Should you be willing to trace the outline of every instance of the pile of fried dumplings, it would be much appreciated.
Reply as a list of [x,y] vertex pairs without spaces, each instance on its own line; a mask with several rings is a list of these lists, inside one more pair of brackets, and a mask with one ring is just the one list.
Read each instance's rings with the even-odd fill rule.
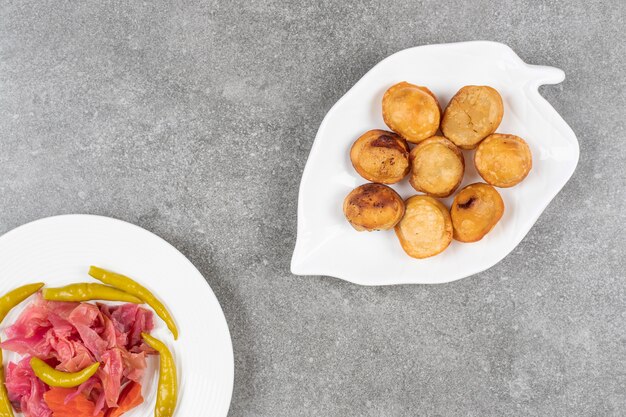
[[[465,85],[453,97],[443,111],[435,94],[426,87],[401,82],[389,88],[383,96],[382,105],[383,120],[390,130],[369,130],[355,141],[350,150],[350,158],[355,171],[368,182],[352,190],[344,200],[343,209],[346,219],[358,231],[394,230],[404,251],[413,258],[427,258],[443,252],[454,239],[461,242],[475,242],[480,240],[495,227],[502,217],[505,209],[504,202],[496,188],[513,187],[525,179],[532,168],[532,155],[528,144],[520,137],[510,134],[495,133],[503,118],[504,108],[502,97],[496,89],[488,86]],[[462,182],[466,163],[462,150],[474,150],[473,162],[479,175],[485,181],[468,185],[456,192]],[[388,185],[400,182],[408,176],[410,185],[419,193],[404,200]],[[451,207],[447,207],[438,199],[452,196],[456,191]]]

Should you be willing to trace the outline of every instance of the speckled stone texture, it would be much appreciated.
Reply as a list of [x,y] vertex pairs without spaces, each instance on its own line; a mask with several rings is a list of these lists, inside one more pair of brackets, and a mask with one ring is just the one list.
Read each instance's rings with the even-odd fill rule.
[[[2,0],[0,10],[0,233],[41,217],[65,213],[91,213],[121,218],[159,234],[180,249],[203,273],[222,304],[232,334],[236,373],[230,417],[356,416],[620,416],[626,414],[626,164],[625,1],[395,1],[373,2],[202,1]],[[330,106],[378,61],[399,50],[418,45],[479,39],[507,42],[526,62],[560,67],[568,74],[564,83],[540,90],[578,135],[582,154],[577,171],[520,245],[505,260],[488,271],[448,285],[366,288],[325,277],[296,277],[288,271],[295,238],[298,183],[318,126]]]

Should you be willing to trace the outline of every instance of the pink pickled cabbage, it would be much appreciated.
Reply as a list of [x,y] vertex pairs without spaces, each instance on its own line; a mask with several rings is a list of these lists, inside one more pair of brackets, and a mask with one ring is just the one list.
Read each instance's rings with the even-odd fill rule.
[[17,363],[8,363],[6,375],[6,385],[10,400],[18,411],[24,412],[25,417],[52,417],[42,395],[50,388],[34,375],[29,363],[31,355],[47,361],[61,371],[74,372],[82,369],[95,361],[100,361],[101,365],[97,373],[68,396],[66,402],[81,393],[96,404],[94,415],[116,406],[121,391],[128,381],[140,382],[146,367],[146,355],[154,353],[142,340],[141,333],[152,331],[154,324],[152,312],[135,304],[115,305],[47,301],[40,296],[27,307],[14,324],[6,329],[7,338],[0,347],[26,356]]
[[38,417],[51,417],[52,413],[46,404],[43,398],[43,394],[48,389],[47,385],[36,377],[30,365],[31,356],[26,356],[17,363],[17,364],[10,362],[6,369],[6,386],[10,400],[16,410],[22,412],[25,416]]

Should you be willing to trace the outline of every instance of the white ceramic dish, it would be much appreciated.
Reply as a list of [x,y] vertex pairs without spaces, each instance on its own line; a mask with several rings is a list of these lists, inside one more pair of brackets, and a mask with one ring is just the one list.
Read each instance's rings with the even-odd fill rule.
[[[564,72],[556,68],[526,64],[505,44],[477,41],[461,43],[421,46],[399,52],[383,60],[359,80],[330,110],[320,126],[302,177],[299,194],[297,240],[291,263],[292,273],[299,275],[328,275],[364,285],[380,285],[410,283],[443,283],[460,279],[490,268],[511,252],[527,233],[545,208],[573,174],[579,158],[579,146],[573,131],[538,91],[539,85],[559,83],[564,80]],[[442,254],[423,260],[410,258],[402,250],[393,231],[367,233],[354,231],[343,216],[342,201],[354,187],[367,182],[354,171],[349,159],[350,145],[365,131],[376,128],[388,129],[381,117],[381,100],[386,89],[401,80],[429,87],[437,96],[444,107],[459,88],[465,85],[491,85],[501,93],[505,107],[504,118],[497,132],[516,134],[526,139],[533,153],[533,168],[526,180],[513,188],[499,189],[506,205],[504,216],[494,230],[479,242],[470,244],[455,242]],[[466,172],[462,186],[481,180],[474,170],[472,152],[465,152]],[[392,187],[405,198],[416,193],[406,179]],[[449,206],[452,198],[443,200]]]
[[[161,238],[137,226],[116,219],[87,215],[67,215],[43,219],[21,226],[0,237],[0,294],[26,283],[42,281],[51,286],[84,281],[95,281],[87,275],[88,267],[92,264],[123,273],[139,281],[155,293],[167,306],[175,317],[180,334],[175,342],[164,324],[157,318],[153,334],[167,343],[175,356],[179,373],[180,395],[175,416],[227,416],[233,387],[234,365],[232,346],[228,327],[218,301],[200,273],[185,256]],[[153,417],[157,382],[157,357],[152,357],[143,384],[144,403],[124,415],[130,417]],[[16,320],[28,300],[12,311],[2,324],[1,331]],[[7,352],[4,363],[16,359],[17,355]]]

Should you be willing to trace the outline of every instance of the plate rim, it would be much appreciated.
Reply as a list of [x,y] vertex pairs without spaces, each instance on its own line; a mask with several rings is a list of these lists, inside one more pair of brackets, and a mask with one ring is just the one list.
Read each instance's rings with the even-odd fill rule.
[[[500,42],[485,40],[475,40],[470,41],[420,45],[400,50],[382,59],[360,77],[328,110],[319,126],[314,139],[302,173],[298,191],[297,228],[296,240],[292,254],[290,265],[290,272],[295,275],[302,276],[326,276],[365,286],[408,285],[431,285],[446,284],[476,275],[491,268],[500,262],[513,251],[530,231],[538,219],[547,207],[562,190],[572,177],[578,165],[580,157],[580,145],[575,133],[563,118],[545,98],[537,91],[541,85],[558,84],[565,80],[565,71],[551,66],[528,64],[508,45]],[[528,84],[536,100],[534,104],[539,104],[545,110],[550,112],[557,118],[554,124],[565,139],[571,142],[574,157],[570,170],[564,175],[565,180],[551,198],[544,204],[540,208],[532,218],[532,224],[515,240],[511,250],[496,260],[469,272],[436,281],[414,282],[402,277],[383,282],[380,278],[372,279],[366,282],[331,271],[314,272],[307,269],[298,264],[298,258],[302,251],[303,217],[303,203],[302,205],[304,183],[310,176],[310,162],[313,156],[319,153],[319,138],[322,130],[326,127],[330,114],[373,72],[380,66],[401,54],[409,53],[419,49],[457,47],[460,46],[482,46],[492,48],[497,48],[511,56],[520,65],[538,75]]]

